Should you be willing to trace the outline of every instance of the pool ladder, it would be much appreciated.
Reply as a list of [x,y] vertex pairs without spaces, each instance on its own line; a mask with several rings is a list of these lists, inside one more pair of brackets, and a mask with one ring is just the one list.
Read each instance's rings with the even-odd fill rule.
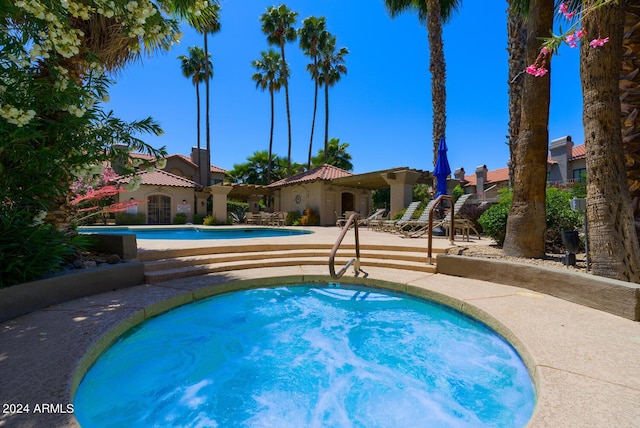
[[[354,272],[355,276],[358,276],[360,272],[364,272],[365,278],[368,274],[360,269],[360,253],[359,244],[358,223],[357,219],[359,214],[353,213],[346,222],[341,231],[330,253],[329,264],[330,276],[334,279],[338,279],[343,276],[350,266],[354,265]],[[355,249],[356,257],[351,259],[341,270],[336,273],[335,268],[335,256],[346,234],[352,225],[353,226],[355,237]]]

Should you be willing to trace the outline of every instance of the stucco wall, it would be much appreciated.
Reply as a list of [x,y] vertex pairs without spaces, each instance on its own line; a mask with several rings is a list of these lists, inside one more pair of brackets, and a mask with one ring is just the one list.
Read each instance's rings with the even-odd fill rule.
[[[119,201],[126,201],[132,198],[135,200],[148,200],[150,196],[157,195],[167,196],[171,198],[170,208],[171,206],[169,224],[172,223],[173,219],[179,210],[184,210],[187,218],[187,222],[193,222],[194,202],[194,189],[190,188],[170,187],[162,187],[141,185],[137,190],[119,194]],[[144,213],[147,219],[148,224],[148,204],[142,203],[137,205],[137,213]],[[183,199],[187,202],[183,209]]]

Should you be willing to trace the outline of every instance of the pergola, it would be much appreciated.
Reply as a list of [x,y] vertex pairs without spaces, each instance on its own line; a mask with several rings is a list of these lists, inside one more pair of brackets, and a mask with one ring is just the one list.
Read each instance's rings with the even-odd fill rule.
[[[330,184],[367,190],[378,190],[390,188],[391,197],[390,212],[394,213],[406,207],[412,200],[412,188],[414,184],[433,184],[433,177],[432,172],[404,167],[399,167],[336,178],[330,180]],[[218,219],[222,220],[226,219],[226,203],[228,198],[247,200],[253,211],[257,209],[258,202],[261,197],[274,195],[273,189],[263,185],[227,183],[220,183],[206,188],[213,197],[213,211]]]

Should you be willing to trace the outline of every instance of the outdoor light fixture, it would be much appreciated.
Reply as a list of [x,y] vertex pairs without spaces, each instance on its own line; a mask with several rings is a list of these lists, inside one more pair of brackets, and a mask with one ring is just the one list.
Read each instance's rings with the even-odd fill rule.
[[186,199],[183,199],[182,204],[187,204],[187,203]]

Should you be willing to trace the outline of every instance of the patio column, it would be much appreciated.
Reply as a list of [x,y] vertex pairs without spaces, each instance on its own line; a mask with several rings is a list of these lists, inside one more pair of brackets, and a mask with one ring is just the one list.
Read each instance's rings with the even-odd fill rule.
[[207,200],[210,195],[211,197],[211,193],[205,192],[195,192],[196,201],[195,214],[206,216],[207,212]]
[[412,188],[422,174],[415,171],[405,170],[404,171],[390,172],[382,174],[383,179],[390,185],[390,214],[393,215],[397,212],[407,207],[412,201]]
[[210,191],[212,196],[213,202],[213,208],[212,206],[213,215],[217,220],[222,221],[226,221],[228,213],[227,212],[227,196],[233,188],[230,186],[215,185],[210,187]]

